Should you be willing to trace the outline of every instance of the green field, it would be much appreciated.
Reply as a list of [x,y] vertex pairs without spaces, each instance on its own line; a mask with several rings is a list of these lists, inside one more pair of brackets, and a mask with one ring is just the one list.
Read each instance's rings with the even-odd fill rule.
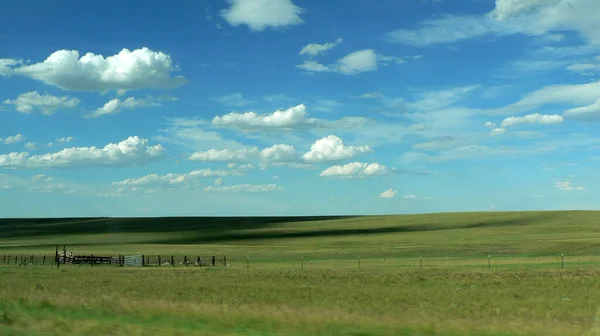
[[[584,211],[505,212],[321,218],[176,218],[0,219],[0,256],[11,256],[10,265],[0,265],[0,330],[9,335],[306,335],[600,335],[600,228],[597,224],[600,212]],[[122,268],[111,266],[51,266],[49,261],[57,245],[77,254],[114,255],[145,254],[152,267]],[[213,255],[227,258],[228,267],[186,267],[178,264],[186,256],[194,260],[199,256],[205,259]],[[14,257],[35,255],[35,265],[14,266]],[[155,267],[158,254],[165,260],[172,256],[178,261],[176,267]],[[48,256],[47,265],[41,265],[43,254]]]

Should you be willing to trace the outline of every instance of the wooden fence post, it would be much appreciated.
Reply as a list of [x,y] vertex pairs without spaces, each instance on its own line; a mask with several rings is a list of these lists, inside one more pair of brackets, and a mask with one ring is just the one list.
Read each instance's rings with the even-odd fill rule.
[[488,255],[488,269],[491,269],[491,255]]
[[565,253],[561,254],[561,266],[563,270],[564,268],[564,254]]
[[247,257],[247,269],[249,269],[249,257]]
[[187,268],[188,264],[187,256],[184,256],[184,264]]
[[358,268],[360,271],[361,267],[361,259],[359,255],[358,260]]
[[422,256],[420,256],[420,269],[422,270],[423,267]]
[[18,264],[18,257],[19,256],[15,255],[15,265]]
[[304,262],[304,258],[302,255],[301,260],[301,269],[303,269]]
[[173,255],[172,257],[171,255],[171,263],[173,267],[175,266],[174,259]]
[[162,266],[161,265],[161,258],[159,254],[158,259],[158,267]]
[[224,256],[224,265],[226,268],[227,264],[227,258],[228,257]]
[[215,264],[215,256],[212,256],[212,266],[215,266],[216,262]]
[[46,255],[43,256],[43,261],[42,265],[45,265]]
[[146,256],[142,255],[142,266],[145,266],[145,257]]

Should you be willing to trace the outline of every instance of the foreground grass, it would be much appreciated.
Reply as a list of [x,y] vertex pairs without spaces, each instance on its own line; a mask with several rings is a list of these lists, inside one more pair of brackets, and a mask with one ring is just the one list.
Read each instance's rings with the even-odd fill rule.
[[5,266],[0,269],[0,330],[9,335],[30,335],[48,333],[59,335],[313,335],[579,335],[593,332],[595,314],[600,305],[600,271],[588,270],[545,271],[541,270],[515,271],[457,271],[449,270],[399,271],[349,271],[309,270],[302,271],[178,268],[125,269],[105,267],[85,268],[64,266],[59,269],[38,267],[22,268]]

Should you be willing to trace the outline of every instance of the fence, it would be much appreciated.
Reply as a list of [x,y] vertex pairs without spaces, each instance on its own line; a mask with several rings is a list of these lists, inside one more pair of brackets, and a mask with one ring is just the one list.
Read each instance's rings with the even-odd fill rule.
[[279,259],[275,256],[265,257],[254,256],[253,258],[238,256],[233,258],[212,256],[206,257],[199,256],[147,255],[114,256],[108,257],[92,256],[71,256],[55,259],[48,256],[4,255],[2,259],[3,265],[27,266],[32,265],[45,265],[56,266],[55,260],[59,260],[61,264],[66,261],[73,265],[106,265],[128,267],[208,267],[226,266],[236,268],[259,269],[364,269],[372,270],[383,269],[439,269],[443,268],[466,269],[532,269],[537,268],[600,267],[600,256],[571,256],[567,258],[563,255],[530,257],[522,256],[502,256],[494,257],[490,255],[478,257],[447,257],[441,258],[429,257],[425,258],[421,257],[414,258],[402,257],[334,258],[327,258],[319,259],[313,255],[309,258],[299,256],[295,258],[288,255],[286,259]]

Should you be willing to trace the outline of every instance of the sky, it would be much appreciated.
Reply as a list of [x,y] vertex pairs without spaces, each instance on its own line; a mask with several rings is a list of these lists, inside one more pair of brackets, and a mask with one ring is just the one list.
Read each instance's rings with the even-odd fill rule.
[[7,14],[0,22],[0,217],[143,216],[198,216],[388,214],[472,211],[599,209],[600,145],[600,0],[264,0],[146,1],[143,6],[133,1],[80,2],[31,0],[3,2],[5,13],[27,13],[28,19]]

